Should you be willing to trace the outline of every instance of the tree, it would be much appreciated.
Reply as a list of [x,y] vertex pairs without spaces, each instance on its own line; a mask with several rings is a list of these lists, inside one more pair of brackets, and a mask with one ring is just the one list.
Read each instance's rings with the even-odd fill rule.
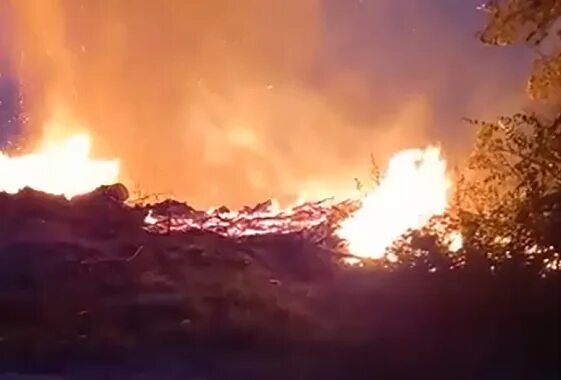
[[561,249],[561,237],[557,236],[561,225],[561,153],[561,115],[553,119],[549,119],[532,114],[517,114],[511,117],[502,117],[494,123],[469,120],[478,127],[477,143],[469,160],[470,177],[460,183],[461,203],[463,213],[462,223],[469,237],[468,244],[481,247],[483,251],[495,254],[499,260],[515,258],[525,263],[533,261],[541,265],[548,256]]
[[518,43],[525,43],[535,48],[538,55],[528,85],[529,94],[535,99],[551,99],[561,94],[561,49],[557,46],[561,35],[561,29],[558,22],[561,16],[561,0],[491,0],[480,8],[488,12],[489,18],[486,26],[479,36],[484,43],[503,46]]

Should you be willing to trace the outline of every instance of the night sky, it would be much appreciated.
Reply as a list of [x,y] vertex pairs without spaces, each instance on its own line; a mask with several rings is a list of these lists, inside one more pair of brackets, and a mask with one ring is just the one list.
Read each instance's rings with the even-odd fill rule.
[[[321,38],[311,58],[296,71],[280,74],[277,79],[264,78],[263,86],[281,87],[292,81],[305,84],[306,89],[314,93],[314,99],[325,95],[325,104],[337,103],[338,117],[351,126],[347,128],[348,135],[361,139],[361,130],[376,129],[383,132],[385,119],[394,120],[407,104],[421,101],[424,114],[423,142],[441,142],[447,152],[466,152],[473,133],[465,123],[461,121],[462,117],[489,117],[518,110],[526,103],[525,82],[531,67],[532,52],[524,47],[501,48],[484,46],[475,35],[484,24],[485,15],[475,9],[481,0],[323,0],[320,7]],[[0,124],[3,143],[18,131],[12,121],[18,111],[18,90],[7,52],[12,46],[9,12],[0,15],[0,68],[3,74],[0,80]],[[354,148],[350,142],[341,152],[342,157]],[[148,61],[152,58],[150,50],[144,52]],[[170,173],[170,181],[176,178],[175,173]],[[294,37],[293,44],[297,46],[300,41]],[[412,135],[417,126],[410,125]],[[5,6],[8,0],[0,0]],[[361,157],[367,153],[360,151]]]
[[484,46],[477,38],[477,32],[484,26],[485,16],[475,8],[482,0],[444,0],[350,1],[328,0],[326,4],[326,20],[330,34],[329,43],[326,47],[328,67],[332,70],[346,70],[359,72],[371,94],[383,93],[387,104],[399,104],[407,96],[422,94],[430,99],[435,115],[434,134],[442,139],[451,134],[464,134],[461,130],[464,126],[459,120],[462,116],[477,117],[492,117],[501,112],[508,112],[519,107],[525,101],[524,86],[531,64],[531,53],[524,47],[512,47],[504,48]]

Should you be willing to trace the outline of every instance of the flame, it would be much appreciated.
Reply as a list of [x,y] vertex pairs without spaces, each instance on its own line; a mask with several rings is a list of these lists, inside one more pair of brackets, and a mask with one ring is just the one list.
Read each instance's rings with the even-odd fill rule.
[[[350,253],[357,257],[368,258],[384,258],[387,249],[401,236],[409,229],[420,229],[434,216],[443,214],[447,207],[449,190],[451,184],[446,175],[446,162],[440,158],[440,149],[436,147],[429,147],[425,149],[413,149],[400,152],[393,156],[379,186],[365,196],[359,210],[349,218],[343,221],[336,233],[341,238],[347,241]],[[461,236],[454,235],[450,242],[451,248],[457,250],[461,247]]]
[[445,243],[447,244],[449,251],[455,253],[462,249],[464,244],[464,239],[462,234],[458,231],[452,231],[447,237],[446,235],[446,239]]
[[[248,207],[235,211],[223,208],[200,211],[192,209],[154,206],[145,218],[146,230],[156,233],[164,233],[173,231],[203,230],[230,237],[242,237],[269,234],[301,233],[306,231],[307,236],[319,241],[332,232],[329,226],[330,217],[336,208],[342,207],[354,209],[359,206],[358,210],[341,223],[335,234],[348,243],[350,253],[355,257],[345,258],[344,263],[353,266],[362,266],[362,258],[378,259],[385,256],[386,250],[409,229],[419,229],[425,226],[432,217],[443,214],[447,208],[451,182],[447,179],[446,162],[440,158],[440,149],[434,146],[426,149],[415,149],[399,152],[392,158],[379,186],[360,202],[355,199],[338,202],[332,199],[313,203],[309,202],[283,209],[274,201],[265,202],[252,208]],[[463,237],[459,231],[448,232],[442,224],[443,242],[451,252],[457,252],[463,247]],[[385,258],[391,262],[397,261],[397,256],[389,254]]]
[[13,194],[26,187],[57,195],[63,195],[68,198],[89,192],[100,186],[117,182],[119,173],[119,162],[115,160],[94,160],[90,158],[91,139],[89,135],[84,134],[73,136],[64,140],[52,141],[46,141],[36,152],[25,155],[12,157],[0,152],[0,191]]

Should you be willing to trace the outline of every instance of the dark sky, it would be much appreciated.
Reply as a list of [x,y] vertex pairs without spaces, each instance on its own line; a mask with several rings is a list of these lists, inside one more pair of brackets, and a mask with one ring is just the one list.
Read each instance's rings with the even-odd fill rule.
[[[97,31],[107,18],[93,0],[86,9],[96,13],[90,17],[82,13],[74,1],[60,0],[60,4],[68,3],[88,24],[74,16],[67,16],[70,24],[69,50],[80,63],[75,69],[84,79],[77,86],[77,97],[89,106],[94,100],[104,107],[101,114],[89,107],[91,126],[111,153],[124,158],[125,166],[149,146],[179,144],[165,150],[160,163],[145,162],[129,165],[136,176],[150,184],[149,172],[158,173],[158,181],[168,187],[178,186],[177,172],[167,169],[184,163],[188,156],[172,156],[170,152],[186,150],[176,137],[172,118],[161,123],[171,127],[167,130],[152,128],[151,113],[145,110],[166,96],[175,101],[174,91],[182,92],[168,72],[154,73],[164,67],[186,74],[185,83],[192,88],[190,102],[204,112],[208,107],[197,88],[200,81],[208,81],[211,90],[216,77],[219,101],[211,107],[221,120],[237,117],[255,128],[267,154],[268,163],[257,169],[257,176],[277,170],[290,174],[295,187],[301,180],[315,180],[310,173],[338,171],[337,176],[353,177],[357,162],[366,162],[370,148],[378,149],[384,160],[393,151],[409,145],[441,142],[447,152],[465,152],[473,134],[461,117],[489,117],[518,110],[526,101],[524,90],[531,64],[532,52],[523,47],[500,48],[483,46],[475,35],[484,24],[484,15],[475,9],[481,0],[320,0],[320,7],[313,6],[314,0],[285,0],[287,12],[275,20],[267,21],[284,10],[273,0],[270,12],[264,7],[252,12],[252,5],[267,3],[245,0],[238,16],[229,16],[217,0],[200,6],[201,17],[188,20],[174,19],[178,24],[166,31],[170,46],[159,40],[141,41],[143,31],[149,39],[168,24],[164,20],[145,28],[146,14],[158,13],[159,9],[135,10],[115,6],[109,20],[139,31],[129,35],[128,57],[141,65],[125,67],[121,75],[117,69],[95,76],[99,67],[109,68],[117,58],[104,55],[104,34]],[[4,142],[16,130],[9,122],[17,112],[17,87],[7,54],[13,43],[10,33],[9,12],[1,13],[10,0],[0,0],[0,101],[0,137]],[[238,185],[241,173],[252,171],[262,152],[231,151],[241,164],[235,163],[240,173],[220,162],[192,166],[182,194],[199,200],[209,195],[206,188],[195,189],[192,179],[202,172],[206,179],[212,165],[217,174],[222,164],[224,171],[211,182],[224,181],[228,189]],[[286,177],[264,177],[259,192],[251,193],[240,186],[239,194],[231,193],[232,201],[271,195],[267,191],[289,181]],[[191,34],[211,34],[213,27],[202,21],[207,16],[219,29],[217,37],[233,32],[244,36],[239,50],[216,39],[207,40]],[[181,55],[174,49],[184,43],[173,39],[187,36],[202,56]],[[202,145],[207,152],[217,143],[219,151],[230,151],[211,130]],[[125,91],[123,87],[136,84],[148,77],[146,96],[137,98],[138,90]],[[104,119],[107,107],[127,109],[114,121]],[[176,109],[158,104],[154,117],[157,121],[165,114],[176,114]],[[251,107],[253,102],[261,114],[244,119],[244,107]],[[35,63],[43,80],[53,81],[38,59]],[[387,137],[386,125],[400,125],[394,136]],[[314,139],[318,141],[306,160],[301,156]],[[118,145],[131,138],[135,134],[135,149]],[[222,19],[236,26],[231,30],[220,24]],[[168,65],[166,54],[182,64]],[[116,124],[124,131],[119,135],[112,134]],[[193,130],[187,138],[200,138],[199,133]],[[199,127],[207,121],[191,117]],[[88,56],[82,57],[82,45],[87,45]],[[140,4],[124,0],[110,4]],[[321,129],[323,122],[339,125]],[[216,199],[226,199],[217,188]],[[305,3],[308,10],[300,12],[297,8]],[[283,124],[292,128],[279,134]],[[268,84],[274,85],[274,92],[267,93]],[[322,117],[316,115],[333,111],[333,115]],[[145,1],[148,7],[157,6],[156,2]],[[198,77],[197,70],[210,75]],[[236,103],[248,95],[248,102]],[[299,16],[298,21],[291,21],[291,15]],[[332,162],[325,163],[325,157],[332,157]],[[113,49],[118,42],[108,41]],[[297,134],[307,127],[306,135]],[[221,59],[228,60],[221,69]],[[305,19],[314,25],[307,28]],[[147,133],[137,135],[138,128]],[[183,59],[200,63],[179,62]],[[39,51],[52,48],[39,46]],[[160,14],[169,17],[166,9]]]
[[333,70],[345,70],[361,72],[361,76],[372,93],[383,92],[387,104],[399,104],[405,97],[423,94],[429,98],[434,110],[434,132],[437,138],[457,133],[463,135],[459,119],[464,116],[477,117],[491,117],[500,112],[508,112],[519,107],[525,101],[524,86],[531,64],[531,52],[521,46],[504,48],[484,46],[477,38],[476,34],[484,24],[484,15],[475,8],[482,0],[396,0],[392,1],[356,0],[348,1],[326,0],[326,20],[330,35],[326,54],[328,66]]

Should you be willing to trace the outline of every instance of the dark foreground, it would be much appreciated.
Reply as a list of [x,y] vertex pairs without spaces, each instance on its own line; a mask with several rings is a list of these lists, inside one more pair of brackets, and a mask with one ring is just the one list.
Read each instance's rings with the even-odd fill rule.
[[[290,318],[268,317],[261,321],[256,319],[254,328],[238,328],[237,323],[231,320],[211,326],[203,333],[185,334],[179,311],[159,310],[154,306],[128,310],[127,321],[106,321],[106,326],[91,326],[92,329],[114,329],[112,340],[94,343],[87,341],[103,331],[90,331],[91,337],[71,337],[58,331],[56,326],[36,325],[27,327],[49,336],[15,344],[3,341],[2,370],[56,375],[65,378],[136,378],[154,378],[259,379],[312,378],[331,379],[412,378],[496,379],[549,379],[560,378],[559,301],[553,297],[548,305],[543,295],[554,297],[559,294],[559,282],[545,285],[538,294],[531,291],[516,295],[496,284],[488,284],[481,288],[487,295],[446,290],[427,289],[427,284],[442,289],[440,280],[424,279],[425,289],[413,290],[419,285],[412,283],[401,286],[391,280],[372,284],[371,289],[354,290],[346,294],[339,288],[325,295],[327,304],[317,308],[305,333],[301,334],[299,325]],[[311,334],[323,329],[311,323],[324,324],[323,336],[311,338]],[[271,331],[261,327],[260,323],[267,324]],[[57,340],[58,333],[67,341]],[[298,340],[298,335],[308,336],[303,340]]]
[[402,270],[391,272],[372,269],[352,269],[341,266],[330,253],[294,235],[261,237],[237,242],[207,233],[151,235],[141,229],[144,211],[92,198],[70,203],[32,193],[0,197],[0,359],[0,379],[21,378],[24,374],[55,379],[388,379],[557,379],[561,374],[561,278],[553,273],[544,278],[531,268],[520,266],[494,272],[471,268],[459,270]]

